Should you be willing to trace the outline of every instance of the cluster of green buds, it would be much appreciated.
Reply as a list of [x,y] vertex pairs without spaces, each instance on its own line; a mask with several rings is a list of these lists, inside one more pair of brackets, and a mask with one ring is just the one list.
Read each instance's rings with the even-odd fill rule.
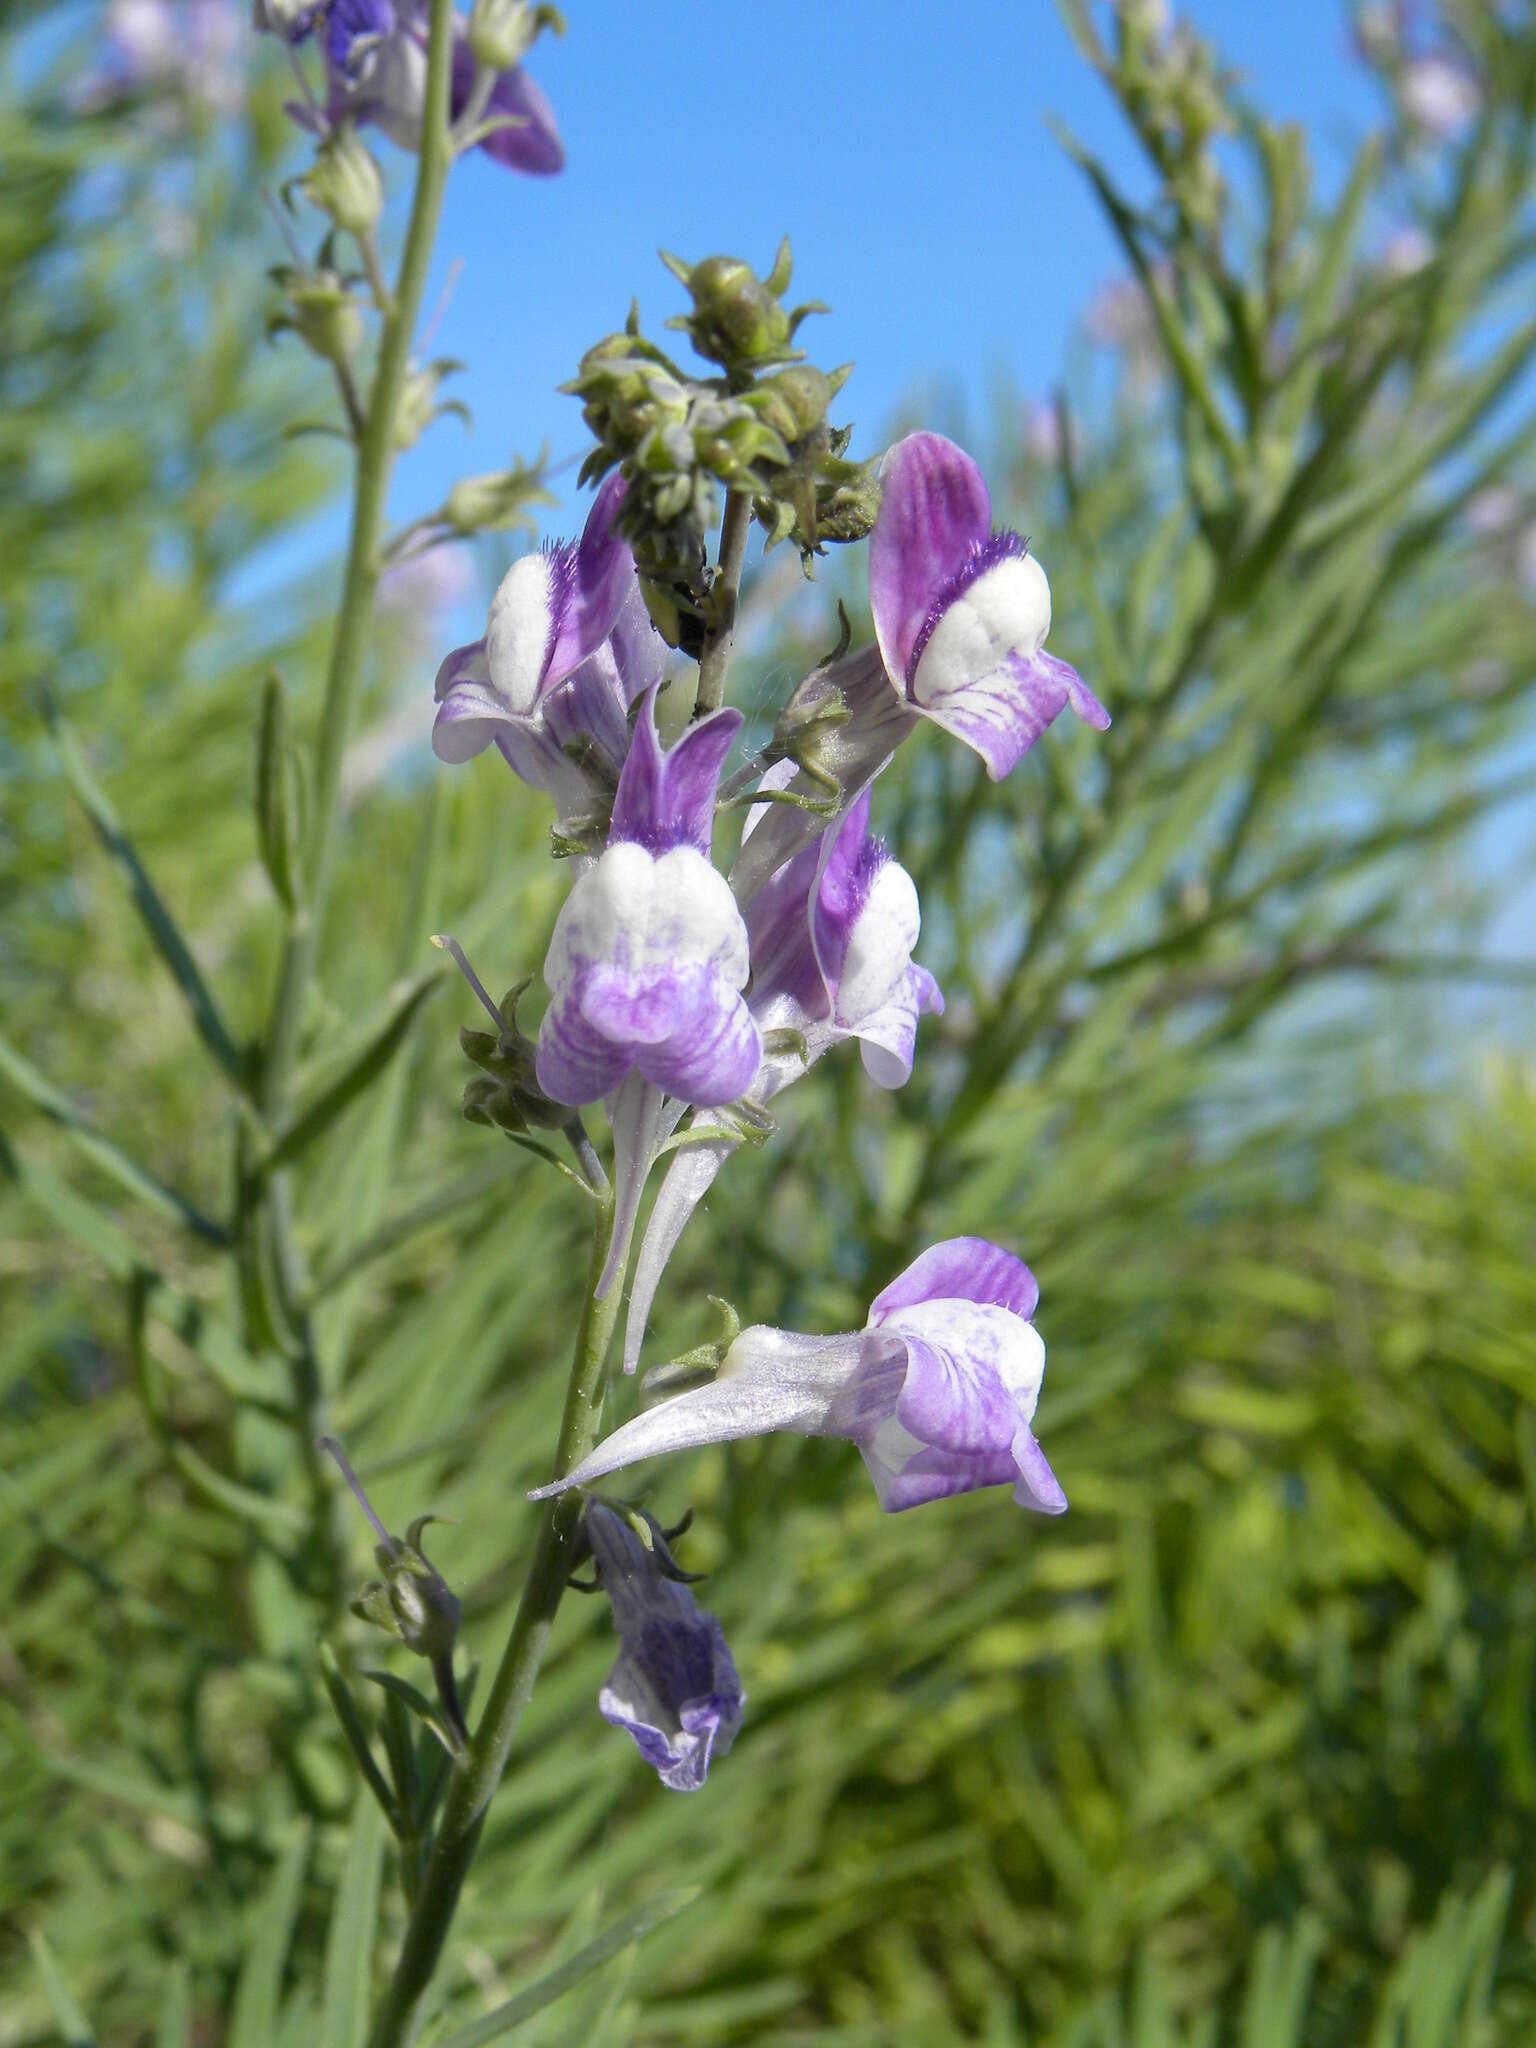
[[[461,1108],[467,1120],[521,1137],[534,1128],[562,1129],[570,1120],[570,1108],[551,1101],[538,1086],[535,1068],[535,1045],[518,1027],[515,1008],[533,979],[529,976],[509,990],[497,1008],[502,1027],[499,1033],[460,1027],[460,1047],[477,1071],[465,1086]],[[455,941],[439,935],[433,943],[453,954],[466,974],[473,974]]]
[[719,516],[719,489],[747,497],[769,543],[792,539],[807,562],[827,544],[856,540],[868,532],[879,504],[873,465],[846,459],[851,429],[832,427],[827,415],[849,366],[826,373],[806,362],[793,343],[798,326],[817,304],[783,305],[792,267],[787,240],[765,279],[736,257],[714,256],[692,266],[664,252],[662,259],[689,291],[693,309],[667,323],[687,333],[698,355],[718,366],[718,374],[691,375],[642,334],[636,307],[623,330],[589,349],[567,390],[579,397],[596,444],[582,468],[582,482],[597,480],[618,465],[629,485],[618,523],[631,544],[657,627],[675,644],[689,646],[691,632],[710,620],[707,540]]
[[392,1535],[376,1513],[338,1441],[324,1436],[317,1443],[333,1458],[378,1539],[373,1554],[383,1577],[364,1586],[350,1603],[352,1613],[401,1641],[407,1649],[429,1661],[447,1733],[456,1747],[468,1740],[453,1669],[453,1652],[462,1618],[462,1604],[427,1557],[422,1546],[423,1529],[441,1518],[428,1514],[413,1519],[403,1539]]
[[1236,77],[1221,67],[1212,48],[1184,18],[1172,24],[1159,0],[1129,0],[1116,11],[1118,43],[1113,62],[1100,66],[1114,73],[1129,111],[1183,214],[1198,226],[1214,231],[1219,225],[1225,189],[1211,146],[1216,137],[1232,128],[1231,95]]

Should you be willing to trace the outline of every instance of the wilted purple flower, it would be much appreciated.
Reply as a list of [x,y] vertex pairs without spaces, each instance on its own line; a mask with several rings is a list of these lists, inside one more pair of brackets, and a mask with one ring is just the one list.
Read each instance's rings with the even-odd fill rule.
[[668,1788],[690,1792],[703,1786],[712,1756],[726,1755],[740,1724],[745,1696],[718,1620],[699,1608],[687,1586],[670,1577],[626,1516],[596,1500],[585,1507],[585,1527],[622,1647],[599,1695],[599,1710],[609,1722],[630,1732],[641,1754]]
[[580,540],[527,554],[512,565],[495,595],[485,637],[452,651],[438,668],[433,748],[442,760],[461,763],[494,744],[522,779],[553,794],[562,817],[580,809],[602,791],[613,792],[629,749],[628,707],[663,673],[668,651],[645,610],[629,546],[613,529],[625,486],[616,475],[597,494]]
[[[765,1038],[765,1053],[749,1098],[762,1107],[841,1039],[858,1039],[865,1069],[878,1086],[895,1089],[910,1077],[919,1015],[943,1012],[944,998],[934,977],[910,958],[920,930],[920,909],[911,877],[869,833],[870,793],[866,790],[846,815],[779,870],[746,908],[752,970],[748,1005]],[[659,1282],[686,1224],[741,1138],[723,1127],[715,1139],[697,1119],[686,1146],[674,1156],[656,1197],[633,1275],[624,1349],[624,1370],[634,1371]],[[765,776],[765,785],[782,783],[787,762]]]
[[882,465],[883,497],[870,542],[869,585],[876,635],[888,675],[912,707],[976,749],[994,781],[1003,778],[1067,704],[1094,726],[1107,727],[1109,715],[1070,665],[1042,651],[1052,616],[1047,578],[1017,533],[991,531],[991,501],[979,467],[955,443],[927,431],[909,436],[889,451]]
[[[325,110],[294,105],[290,110],[311,129],[333,128],[345,120],[377,126],[402,149],[419,148],[426,87],[429,0],[329,0],[329,5],[302,6],[291,0],[256,0],[256,23],[295,44],[319,27],[326,63],[328,94]],[[519,64],[498,73],[483,112],[487,121],[507,121],[477,145],[500,164],[532,174],[553,174],[564,166],[564,150],[549,101]],[[450,118],[457,120],[469,104],[477,71],[464,18],[455,14],[450,87]]]
[[537,1499],[572,1485],[584,1485],[640,1459],[694,1446],[783,1430],[849,1439],[859,1447],[884,1509],[893,1512],[981,1487],[1012,1482],[1017,1503],[1044,1513],[1062,1513],[1068,1503],[1031,1428],[1043,1377],[1044,1347],[1031,1322],[1039,1292],[1027,1267],[1012,1254],[980,1238],[962,1237],[932,1246],[875,1299],[864,1331],[821,1338],[756,1325],[736,1337],[712,1382],[660,1404],[619,1428],[566,1478],[532,1495]]
[[750,970],[747,931],[728,885],[709,859],[714,802],[721,765],[741,723],[741,713],[725,709],[697,722],[669,752],[662,749],[654,722],[654,689],[648,692],[615,796],[608,847],[579,878],[558,917],[544,969],[552,999],[541,1026],[536,1066],[541,1088],[556,1101],[578,1106],[608,1095],[632,1072],[684,1104],[721,1105],[742,1094],[756,1078],[762,1038],[741,994]]

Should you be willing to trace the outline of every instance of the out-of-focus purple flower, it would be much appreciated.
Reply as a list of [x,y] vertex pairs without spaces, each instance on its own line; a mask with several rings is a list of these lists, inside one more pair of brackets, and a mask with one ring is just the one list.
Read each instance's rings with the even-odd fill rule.
[[1434,259],[1435,247],[1432,237],[1416,223],[1399,227],[1391,234],[1382,250],[1381,267],[1389,275],[1395,277],[1409,277],[1421,271]]
[[1043,652],[1052,612],[1046,576],[1017,533],[991,531],[991,502],[981,471],[966,453],[945,437],[922,431],[892,447],[882,463],[883,498],[870,541],[869,587],[877,640],[888,676],[913,708],[973,747],[993,780],[1002,779],[1066,705],[1102,730],[1109,715],[1069,664]]
[[1022,424],[1024,442],[1032,458],[1043,466],[1054,467],[1060,463],[1064,448],[1074,463],[1082,457],[1082,437],[1075,420],[1069,421],[1068,439],[1063,441],[1061,408],[1050,400],[1033,400],[1025,407]]
[[1399,90],[1404,113],[1413,124],[1435,139],[1450,142],[1467,129],[1479,114],[1482,104],[1482,89],[1476,78],[1464,67],[1444,55],[1425,55],[1411,60],[1402,71]]
[[703,1786],[712,1757],[727,1754],[740,1724],[745,1696],[718,1620],[698,1606],[688,1587],[666,1573],[654,1549],[647,1546],[627,1516],[595,1500],[584,1509],[585,1528],[603,1586],[610,1599],[621,1650],[599,1694],[599,1709],[608,1722],[630,1733],[641,1755],[670,1790],[693,1791]]
[[741,994],[749,972],[748,934],[728,885],[709,858],[714,801],[721,765],[741,723],[741,713],[724,709],[698,722],[667,752],[655,731],[653,688],[646,697],[614,800],[609,844],[594,865],[579,877],[558,918],[545,966],[551,1001],[541,1026],[536,1066],[541,1088],[556,1101],[579,1106],[610,1094],[632,1072],[681,1102],[714,1106],[741,1096],[756,1076],[763,1049],[758,1029]]
[[[745,912],[751,952],[749,1007],[763,1035],[765,1051],[749,1100],[763,1107],[839,1040],[858,1039],[865,1068],[877,1085],[893,1090],[910,1078],[919,1015],[944,1012],[944,999],[934,976],[910,958],[920,930],[920,909],[911,877],[869,833],[870,793],[866,789],[843,819],[824,829],[820,843],[803,849],[751,900]],[[675,1153],[656,1196],[634,1271],[624,1346],[624,1370],[635,1371],[647,1322],[664,1271],[688,1221],[741,1138],[731,1129],[710,1137],[708,1121],[694,1120],[687,1146]],[[786,762],[764,778],[769,786],[783,783]]]
[[597,494],[580,541],[525,555],[511,567],[493,599],[486,636],[450,652],[439,668],[435,689],[439,707],[433,730],[433,750],[446,762],[463,762],[494,743],[521,779],[552,794],[563,818],[615,789],[629,749],[628,707],[663,673],[668,652],[640,596],[632,553],[612,524],[626,487],[616,475]]
[[244,101],[244,79],[240,56],[242,24],[233,0],[111,0],[104,17],[103,63],[81,79],[72,97],[82,109],[111,102],[128,94],[158,89],[179,93],[217,112],[234,112]]
[[381,609],[397,615],[405,623],[432,623],[432,614],[466,600],[476,584],[476,572],[471,558],[463,548],[439,545],[407,559],[389,563],[379,578],[378,602]]
[[932,1246],[874,1300],[864,1331],[819,1338],[756,1325],[736,1337],[712,1382],[660,1404],[619,1428],[565,1479],[532,1495],[536,1499],[662,1453],[781,1430],[849,1439],[858,1446],[887,1512],[983,1487],[1011,1483],[1018,1504],[1049,1515],[1065,1511],[1067,1501],[1031,1429],[1044,1371],[1044,1347],[1031,1322],[1039,1292],[1028,1268],[1012,1254],[980,1238],[964,1237]]
[[1518,523],[1521,510],[1520,494],[1508,484],[1494,484],[1481,489],[1467,503],[1463,516],[1466,530],[1482,538],[1495,538],[1510,532]]
[[[289,110],[305,125],[320,131],[350,120],[359,125],[376,125],[402,149],[419,148],[425,96],[429,13],[428,0],[333,0],[315,6],[295,5],[293,0],[255,0],[256,25],[297,44],[318,30],[324,51],[328,89],[325,110],[296,104]],[[564,150],[550,102],[520,64],[497,73],[482,115],[487,122],[503,122],[477,145],[498,163],[530,174],[547,175],[564,168]],[[463,16],[454,16],[449,118],[457,120],[470,105],[477,69]]]

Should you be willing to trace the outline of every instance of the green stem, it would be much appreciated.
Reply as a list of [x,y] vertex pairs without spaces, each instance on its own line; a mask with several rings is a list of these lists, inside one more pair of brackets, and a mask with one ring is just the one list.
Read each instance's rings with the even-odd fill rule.
[[[285,1111],[331,874],[341,767],[369,645],[388,487],[396,450],[397,420],[452,154],[448,118],[454,0],[431,0],[425,104],[414,196],[397,286],[384,311],[378,354],[365,411],[359,424],[350,541],[319,726],[314,766],[311,819],[302,861],[303,885],[288,921],[256,1091],[257,1109],[268,1131],[278,1126]],[[285,1317],[293,1332],[292,1373],[301,1455],[311,1502],[311,1545],[323,1569],[325,1603],[339,1604],[343,1550],[334,1536],[331,1492],[313,1444],[323,1424],[324,1382],[305,1299],[307,1289],[292,1226],[289,1186],[281,1171],[242,1177],[237,1200],[246,1217],[257,1203],[271,1248]],[[241,1232],[247,1248],[256,1246],[256,1233]]]
[[728,491],[722,523],[718,570],[710,596],[713,620],[700,652],[695,716],[703,716],[720,707],[731,656],[739,590],[751,518],[751,499],[744,491]]
[[358,451],[350,542],[318,733],[310,827],[304,854],[305,904],[290,921],[263,1071],[262,1108],[269,1115],[284,1100],[332,869],[341,766],[368,646],[379,567],[379,545],[396,445],[397,417],[452,155],[448,118],[453,0],[432,0],[425,106],[414,197],[398,282],[386,313]]
[[[580,1495],[572,1492],[555,1497],[544,1507],[516,1617],[482,1717],[467,1751],[455,1764],[430,1859],[424,1872],[394,1974],[370,2035],[370,2048],[403,2048],[414,2039],[487,1810],[502,1777],[520,1718],[531,1692],[571,1568],[573,1538],[580,1509]],[[555,1476],[564,1476],[596,1442],[605,1388],[605,1367],[623,1293],[628,1244],[622,1248],[620,1273],[600,1302],[594,1294],[606,1260],[615,1211],[611,1191],[602,1198],[595,1223],[586,1291],[555,1459]]]

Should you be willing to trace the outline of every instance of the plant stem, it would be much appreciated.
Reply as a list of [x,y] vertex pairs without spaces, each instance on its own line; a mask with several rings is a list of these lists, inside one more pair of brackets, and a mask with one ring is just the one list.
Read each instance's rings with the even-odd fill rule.
[[695,717],[701,717],[720,707],[731,656],[739,590],[751,517],[751,499],[745,492],[728,491],[722,523],[718,570],[710,596],[714,622],[706,635],[700,654]]
[[[580,1511],[580,1496],[573,1491],[553,1498],[544,1508],[518,1609],[482,1718],[465,1755],[455,1763],[429,1863],[423,1876],[392,1980],[376,2018],[369,2048],[405,2048],[414,2038],[490,1802],[502,1777],[521,1714],[530,1696],[571,1567],[572,1538]],[[611,1189],[602,1196],[595,1222],[586,1291],[555,1458],[555,1476],[562,1476],[584,1457],[596,1441],[605,1387],[605,1365],[619,1311],[628,1246],[621,1249],[620,1274],[600,1302],[594,1295],[605,1265],[615,1214]]]
[[[286,926],[274,998],[256,1082],[256,1109],[269,1132],[280,1122],[286,1106],[331,874],[341,765],[369,645],[388,487],[396,449],[397,419],[452,153],[448,120],[453,0],[431,0],[425,104],[415,189],[397,286],[384,311],[378,354],[365,411],[358,422],[352,520],[340,606],[333,640],[315,752],[311,818],[302,860],[303,886]],[[305,1300],[307,1288],[292,1227],[290,1193],[284,1173],[242,1176],[238,1199],[243,1211],[258,1203],[274,1254],[280,1294],[294,1335],[291,1366],[300,1452],[311,1502],[311,1544],[324,1569],[324,1599],[332,1609],[339,1603],[343,1550],[333,1534],[332,1494],[313,1443],[323,1425],[324,1381]],[[256,1244],[256,1233],[246,1232],[247,1247]]]
[[452,155],[448,119],[453,0],[431,0],[427,78],[415,191],[399,277],[385,317],[358,452],[350,539],[340,607],[318,730],[310,827],[304,853],[304,904],[289,923],[262,1077],[262,1110],[269,1116],[282,1102],[291,1070],[330,877],[341,766],[368,646],[379,567],[379,543],[395,451],[397,416]]

